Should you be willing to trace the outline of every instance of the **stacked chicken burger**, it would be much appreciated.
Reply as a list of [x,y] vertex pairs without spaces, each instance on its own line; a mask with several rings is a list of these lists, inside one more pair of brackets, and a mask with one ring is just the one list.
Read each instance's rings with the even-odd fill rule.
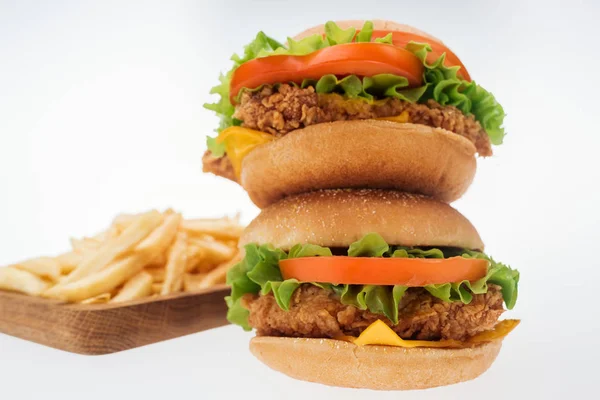
[[498,319],[506,309],[512,309],[517,299],[518,272],[484,254],[483,242],[470,222],[447,203],[459,198],[471,184],[476,170],[476,155],[491,156],[492,146],[502,143],[504,111],[492,94],[473,82],[459,58],[438,39],[408,26],[384,21],[343,21],[313,28],[282,44],[261,32],[245,49],[243,56],[233,56],[234,66],[213,91],[221,96],[219,102],[207,106],[222,117],[217,137],[208,139],[203,169],[239,182],[262,211],[242,235],[245,258],[229,272],[228,320],[258,334],[250,343],[252,353],[272,368],[299,379],[339,386],[390,390],[428,388],[473,379],[485,371],[497,356],[503,339],[519,321]]

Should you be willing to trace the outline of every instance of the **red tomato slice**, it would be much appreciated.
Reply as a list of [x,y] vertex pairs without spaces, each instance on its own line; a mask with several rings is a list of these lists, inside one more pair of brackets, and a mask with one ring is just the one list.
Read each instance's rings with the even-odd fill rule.
[[230,101],[235,105],[235,99],[242,88],[254,88],[264,84],[272,84],[284,82],[291,82],[300,83],[305,79],[320,79],[323,75],[332,74],[339,76],[356,75],[361,77],[387,73],[403,76],[407,78],[411,87],[421,86],[424,67],[417,57],[407,50],[399,47],[377,43],[350,43],[325,48],[303,56],[296,56],[276,55],[252,60],[243,64],[234,71],[230,86]]
[[[447,47],[440,42],[424,36],[408,32],[394,31],[396,32],[392,32],[392,41],[395,46],[402,47],[404,48],[409,42],[413,41],[419,43],[426,43],[431,46],[432,50],[428,55],[427,60],[430,64],[438,58],[444,53],[446,53],[446,66],[459,66],[461,67],[457,74],[464,80],[471,81],[471,78],[466,68],[459,58]],[[390,33],[389,31],[381,30],[375,30],[372,35],[372,39],[380,38],[384,37]]]
[[404,285],[414,287],[435,284],[458,282],[465,280],[474,281],[484,277],[487,272],[488,261],[480,259],[472,259],[460,257],[454,257],[443,259],[403,258],[383,258],[334,256],[330,257],[309,257],[288,259],[280,261],[280,268],[284,279],[295,279],[305,282],[319,282],[341,284]]

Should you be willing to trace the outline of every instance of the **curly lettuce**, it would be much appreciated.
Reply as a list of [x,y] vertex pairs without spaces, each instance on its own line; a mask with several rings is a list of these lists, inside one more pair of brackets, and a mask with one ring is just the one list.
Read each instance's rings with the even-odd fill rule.
[[[248,293],[265,295],[272,293],[279,307],[288,311],[293,294],[302,283],[309,283],[324,289],[333,291],[339,298],[342,304],[349,305],[384,316],[394,323],[398,324],[398,311],[400,302],[408,287],[401,285],[356,285],[315,282],[301,282],[295,279],[284,280],[279,269],[279,261],[291,258],[322,256],[332,256],[331,249],[312,244],[296,245],[288,253],[268,245],[249,244],[245,247],[246,251],[245,258],[227,273],[227,282],[231,287],[231,295],[225,298],[229,308],[227,317],[230,322],[241,326],[247,330],[251,329],[248,323],[248,312],[241,304],[241,298]],[[456,256],[485,259],[489,262],[487,275],[474,282],[467,281],[423,286],[430,294],[447,302],[459,301],[468,304],[472,301],[473,295],[487,293],[489,283],[500,286],[504,301],[509,310],[515,306],[518,294],[519,272],[501,263],[496,262],[484,253],[469,250],[451,249],[426,249],[397,246],[389,246],[381,236],[372,232],[349,246],[348,255],[356,257],[444,258]]]
[[473,81],[469,82],[461,79],[457,75],[460,66],[446,67],[444,63],[446,55],[442,54],[437,60],[430,64],[426,61],[428,53],[432,51],[431,47],[427,44],[411,42],[405,47],[421,60],[425,68],[424,79],[426,90],[418,102],[425,102],[431,98],[442,105],[453,105],[467,115],[472,114],[485,130],[493,144],[498,145],[502,143],[505,134],[502,126],[505,115],[503,107],[498,103],[493,95]]
[[[502,144],[505,132],[502,126],[505,115],[504,110],[492,94],[474,82],[468,82],[458,77],[459,66],[445,67],[445,53],[432,63],[427,62],[427,54],[432,50],[428,44],[411,42],[405,47],[421,60],[425,68],[422,87],[408,88],[408,82],[405,77],[389,74],[382,74],[370,77],[359,77],[352,75],[341,78],[330,75],[326,75],[317,80],[307,80],[302,83],[301,87],[314,86],[318,93],[338,93],[347,97],[372,101],[376,98],[384,98],[391,97],[414,103],[424,103],[432,99],[443,105],[451,105],[457,107],[466,115],[473,115],[486,131],[494,145]],[[212,88],[210,93],[220,95],[219,101],[212,103],[206,103],[204,107],[215,112],[220,118],[219,127],[215,130],[219,132],[228,127],[238,125],[242,122],[232,117],[236,108],[230,103],[229,90],[230,82],[234,72],[243,63],[257,58],[275,55],[284,55],[299,56],[309,54],[326,47],[356,42],[372,42],[373,25],[371,21],[367,21],[357,35],[355,28],[342,29],[330,20],[325,25],[325,35],[315,34],[296,41],[291,38],[287,38],[287,46],[261,32],[245,48],[242,56],[232,55],[233,66],[227,73],[220,76],[220,84]],[[225,153],[224,146],[213,138],[207,137],[207,147],[217,158]],[[373,41],[386,44],[392,44],[392,33]],[[261,87],[241,89],[255,91]]]

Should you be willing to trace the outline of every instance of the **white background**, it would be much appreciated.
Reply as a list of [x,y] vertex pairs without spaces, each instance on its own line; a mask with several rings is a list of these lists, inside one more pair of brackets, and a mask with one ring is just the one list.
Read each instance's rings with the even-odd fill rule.
[[[442,38],[461,57],[475,80],[494,93],[508,112],[506,141],[491,159],[481,160],[473,186],[456,205],[478,228],[490,254],[522,271],[520,299],[515,310],[506,314],[524,321],[506,340],[498,360],[481,379],[450,387],[410,393],[377,393],[378,398],[433,399],[443,397],[468,399],[559,398],[597,393],[599,317],[597,289],[600,279],[598,255],[600,182],[598,113],[599,6],[576,1],[556,2],[344,1],[215,1],[177,2],[0,2],[0,265],[37,255],[52,255],[67,249],[69,236],[80,236],[102,230],[117,212],[173,207],[188,216],[216,216],[240,211],[246,223],[259,212],[237,185],[200,172],[205,137],[214,127],[217,119],[202,107],[220,71],[229,67],[228,59],[262,29],[280,39],[330,19],[385,18],[412,24]],[[250,334],[231,326],[109,356],[85,358],[0,335],[0,399],[234,398],[362,398],[370,392],[325,387],[294,381],[262,367],[246,350]]]

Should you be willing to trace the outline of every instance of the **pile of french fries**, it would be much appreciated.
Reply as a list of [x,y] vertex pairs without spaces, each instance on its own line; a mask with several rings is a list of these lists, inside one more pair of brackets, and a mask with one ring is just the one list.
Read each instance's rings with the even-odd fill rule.
[[15,291],[31,295],[87,304],[128,301],[151,296],[158,296],[181,292],[193,292],[225,282],[226,271],[239,261],[237,243],[243,229],[237,218],[205,219],[184,220],[180,214],[170,210],[163,212],[153,211],[135,215],[124,214],[117,216],[107,230],[93,237],[71,240],[72,251],[55,257],[41,257],[22,262],[0,269],[0,289]]

